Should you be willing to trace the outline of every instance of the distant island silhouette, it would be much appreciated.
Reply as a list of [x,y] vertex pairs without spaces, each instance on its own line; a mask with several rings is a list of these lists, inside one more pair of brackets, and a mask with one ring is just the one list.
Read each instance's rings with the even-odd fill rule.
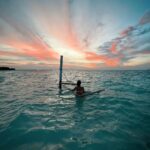
[[15,68],[5,67],[0,67],[0,71],[4,71],[9,70],[9,71],[13,70],[17,70]]

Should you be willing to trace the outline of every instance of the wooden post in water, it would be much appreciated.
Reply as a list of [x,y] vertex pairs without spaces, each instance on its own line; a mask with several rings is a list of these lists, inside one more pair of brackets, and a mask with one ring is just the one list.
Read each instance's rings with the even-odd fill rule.
[[60,59],[60,66],[59,70],[60,68],[59,77],[59,89],[63,88],[62,87],[62,77],[63,65],[63,56],[61,54]]

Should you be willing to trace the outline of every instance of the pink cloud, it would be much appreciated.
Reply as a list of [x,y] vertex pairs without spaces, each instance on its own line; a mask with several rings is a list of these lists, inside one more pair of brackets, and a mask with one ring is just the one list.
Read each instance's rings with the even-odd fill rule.
[[35,58],[39,60],[54,59],[58,59],[59,55],[54,50],[44,43],[43,42],[42,40],[34,41],[26,42],[22,40],[23,41],[19,40],[16,40],[8,39],[3,42],[3,43],[11,47],[12,51],[7,51],[3,52],[5,51],[0,51],[0,55],[11,56],[27,56]]
[[118,58],[109,58],[108,56],[104,55],[99,55],[95,53],[91,52],[86,52],[85,55],[86,59],[92,61],[90,62],[95,61],[100,62],[101,61],[107,65],[107,66],[111,67],[115,67],[119,65],[120,61],[120,59]]
[[110,48],[110,50],[113,54],[117,54],[117,42],[113,42]]
[[122,37],[123,36],[126,36],[135,28],[132,26],[130,26],[124,30],[120,33]]

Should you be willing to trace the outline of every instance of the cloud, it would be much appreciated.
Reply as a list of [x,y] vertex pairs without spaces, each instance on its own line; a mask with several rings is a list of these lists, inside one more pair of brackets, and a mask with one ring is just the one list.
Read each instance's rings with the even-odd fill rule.
[[[108,66],[112,64],[111,63],[115,65],[113,66],[138,66],[150,63],[150,58],[145,56],[150,54],[150,26],[146,23],[149,23],[148,19],[149,13],[146,13],[141,19],[140,24],[134,26],[130,26],[123,30],[119,36],[115,38],[110,41],[106,42],[102,45],[97,48],[99,53],[99,55],[104,54],[105,54],[106,58],[108,57],[107,61],[104,61]],[[98,59],[98,55],[95,59],[96,60]],[[109,62],[109,58],[111,61]]]
[[119,65],[120,59],[116,57],[112,58],[111,58],[106,55],[102,55],[90,52],[86,52],[85,55],[86,59],[89,60],[94,61],[98,63],[103,63],[110,67],[117,67]]
[[[41,63],[45,63],[47,61],[53,62],[59,59],[59,55],[63,54],[67,63],[73,58],[74,62],[80,65],[80,60],[83,60],[81,66],[94,67],[104,66],[107,67],[124,67],[123,65],[128,62],[131,62],[141,55],[141,57],[146,57],[143,55],[149,54],[149,48],[148,44],[150,41],[149,11],[144,14],[137,25],[130,26],[120,32],[120,30],[132,21],[128,21],[120,20],[121,15],[117,14],[121,10],[122,6],[116,2],[111,3],[109,8],[107,2],[94,1],[66,0],[60,1],[53,0],[49,1],[47,0],[43,1],[9,0],[10,1],[2,0],[0,2],[0,56],[7,56],[11,58],[20,57],[19,61],[26,59],[28,63],[31,61],[37,60]],[[116,35],[119,31],[121,35]],[[5,44],[5,47],[1,46]]]
[[[14,52],[4,52],[4,49],[0,54],[2,55],[21,56],[25,55],[24,56],[34,57],[40,60],[50,59],[50,60],[59,58],[58,57],[58,53],[54,51],[52,47],[44,41],[43,36],[40,34],[38,34],[38,31],[32,26],[31,25],[28,17],[26,13],[24,13],[24,11],[19,6],[19,13],[21,14],[15,13],[15,5],[18,5],[15,0],[13,4],[11,0],[12,7],[11,8],[9,3],[8,7],[4,6],[8,3],[2,3],[1,1],[1,8],[6,7],[6,10],[0,13],[0,21],[1,21],[0,25],[2,25],[0,29],[1,29],[0,32],[2,33],[0,36],[0,42],[8,46],[12,47],[12,50],[14,50]],[[1,48],[0,51],[2,51]]]
[[112,44],[110,48],[110,50],[113,54],[117,54],[117,42],[112,42]]
[[134,27],[132,26],[130,26],[124,30],[120,33],[122,37],[123,36],[126,36],[130,34],[131,34],[131,33],[134,29]]
[[84,45],[85,48],[89,48],[91,44],[95,39],[96,41],[95,37],[97,36],[97,33],[101,32],[99,31],[103,29],[104,25],[103,23],[99,22],[97,23],[96,21],[96,26],[95,24],[92,30],[91,29],[86,33],[88,34],[84,37],[83,41]]
[[138,66],[146,64],[150,64],[150,54],[146,55],[140,54],[135,57],[131,59],[130,59],[126,62],[124,62],[124,66],[136,66],[140,65]]
[[140,20],[139,23],[140,25],[148,23],[150,23],[150,11],[147,11],[144,15]]

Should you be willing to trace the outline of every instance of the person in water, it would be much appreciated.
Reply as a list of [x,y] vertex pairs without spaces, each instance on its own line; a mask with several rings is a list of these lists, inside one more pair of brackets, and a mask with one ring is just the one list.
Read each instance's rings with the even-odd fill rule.
[[75,91],[75,95],[80,96],[81,96],[85,93],[84,89],[85,88],[81,86],[81,81],[79,80],[78,79],[76,87],[72,90]]

